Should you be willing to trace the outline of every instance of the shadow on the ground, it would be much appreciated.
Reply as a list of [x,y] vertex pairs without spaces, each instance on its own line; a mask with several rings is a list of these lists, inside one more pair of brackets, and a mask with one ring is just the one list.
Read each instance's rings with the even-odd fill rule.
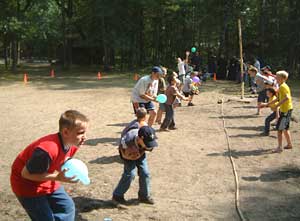
[[[224,119],[246,119],[257,118],[262,117],[254,114],[252,115],[226,115],[225,114]],[[212,116],[214,117],[210,116],[209,118],[214,119],[218,119],[216,118],[223,119],[223,116],[217,116],[219,117]]]
[[232,129],[244,130],[259,131],[263,131],[264,127],[262,126],[235,126],[237,127],[232,126],[228,126],[225,128]]
[[122,160],[121,160],[119,155],[115,155],[113,156],[106,156],[100,157],[94,160],[89,161],[89,163],[94,164],[111,164],[117,162],[115,163],[119,163],[122,164]]
[[267,173],[263,173],[259,176],[256,176],[242,177],[243,180],[248,181],[259,181],[257,180],[264,182],[273,182],[290,179],[291,178],[299,178],[300,176],[300,169],[295,167],[285,167],[287,168],[278,169],[266,172]]
[[[258,156],[267,154],[271,154],[272,153],[272,149],[259,149],[257,150],[252,150],[242,151],[232,150],[231,152],[231,156],[234,158],[238,159],[240,157],[254,156]],[[229,151],[225,151],[227,152],[219,153],[212,153],[206,155],[208,156],[228,156],[230,155]]]
[[249,106],[236,106],[231,108],[238,109],[242,109],[240,108],[247,109],[257,109],[257,107],[255,106],[251,106],[247,105]]
[[[265,137],[267,136],[262,136],[259,134],[239,134],[235,135],[231,135],[228,137],[233,138],[254,138],[261,137]],[[272,135],[270,135],[267,137],[276,138],[276,136]]]
[[[282,188],[278,188],[277,187],[275,191],[273,186],[273,188],[254,188],[259,193],[251,196],[246,196],[241,198],[240,202],[243,207],[242,211],[247,220],[263,220],[267,221],[276,220],[280,220],[293,221],[300,220],[300,195],[298,191],[290,192],[289,189]],[[298,184],[295,182],[289,185],[295,186],[291,188],[297,189]]]
[[113,124],[108,124],[105,126],[112,126],[121,127],[125,127],[129,124],[127,123],[117,123]]
[[86,140],[84,144],[90,146],[97,146],[100,142],[100,144],[109,143],[113,145],[114,146],[118,146],[119,138],[93,138],[95,139],[90,139]]
[[81,215],[82,213],[86,213],[90,212],[94,210],[103,209],[116,209],[114,208],[123,209],[127,209],[127,206],[135,206],[139,204],[139,203],[138,199],[128,199],[125,206],[118,205],[111,200],[91,199],[93,198],[83,197],[74,197],[73,199],[76,206],[76,220],[83,221],[87,221]]

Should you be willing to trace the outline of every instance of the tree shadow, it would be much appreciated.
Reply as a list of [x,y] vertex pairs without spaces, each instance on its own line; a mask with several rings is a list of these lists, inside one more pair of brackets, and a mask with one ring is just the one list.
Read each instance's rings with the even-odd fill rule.
[[[255,118],[259,118],[263,116],[252,114],[254,115],[226,115],[225,114],[224,119],[244,119]],[[220,117],[208,117],[212,119],[218,119],[216,118],[223,119],[223,116],[218,116]]]
[[[260,149],[256,150],[252,150],[242,151],[232,150],[231,152],[231,156],[234,158],[238,159],[240,157],[254,156],[258,156],[268,154],[272,154],[272,149]],[[223,153],[212,153],[206,155],[208,156],[228,156],[230,155],[229,151],[227,151]]]
[[255,106],[235,106],[237,107],[233,107],[231,108],[238,109],[242,109],[240,108],[247,109],[257,109],[257,107]]
[[[258,137],[261,135],[259,134],[239,134],[235,135],[231,135],[228,137],[233,138],[253,138]],[[272,135],[270,135],[267,137],[276,138],[276,136]]]
[[300,169],[296,167],[284,167],[286,168],[278,169],[274,170],[263,173],[259,176],[254,176],[242,177],[243,180],[248,181],[252,181],[271,182],[275,182],[292,178],[299,178],[300,176]]
[[259,131],[263,131],[264,127],[265,126],[237,126],[239,127],[229,126],[228,128],[228,126],[225,128],[231,129],[235,129],[246,130]]
[[100,157],[94,160],[89,161],[89,163],[94,164],[107,164],[118,163],[122,164],[123,163],[119,155],[116,155],[112,156],[106,156]]
[[110,143],[114,146],[118,146],[119,144],[119,138],[96,138],[92,139],[89,139],[85,141],[85,145],[92,146],[96,146],[100,143],[102,144],[105,143]]

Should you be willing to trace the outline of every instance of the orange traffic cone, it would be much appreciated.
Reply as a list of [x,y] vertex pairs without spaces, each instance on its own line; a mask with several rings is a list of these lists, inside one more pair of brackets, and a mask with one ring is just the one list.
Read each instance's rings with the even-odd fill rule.
[[214,73],[213,76],[213,80],[216,81],[217,80],[216,73]]
[[102,78],[101,73],[102,72],[100,72],[99,71],[97,76],[98,80],[101,80],[101,76]]
[[28,80],[28,77],[27,73],[24,73],[23,80],[24,84],[27,84]]
[[134,79],[136,82],[139,78],[139,76],[136,72],[134,75]]
[[54,78],[55,77],[55,73],[53,69],[51,69],[50,74],[50,76]]

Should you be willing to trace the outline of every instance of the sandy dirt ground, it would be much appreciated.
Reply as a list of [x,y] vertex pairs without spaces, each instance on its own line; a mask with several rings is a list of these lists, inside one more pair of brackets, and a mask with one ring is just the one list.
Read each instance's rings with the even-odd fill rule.
[[[240,185],[240,208],[247,220],[300,220],[300,136],[299,123],[292,122],[291,129],[294,149],[278,154],[270,154],[270,149],[276,147],[276,131],[272,131],[269,137],[260,137],[265,117],[270,111],[264,108],[262,116],[256,116],[256,98],[246,98],[249,103],[239,102],[238,95],[239,85],[232,83],[219,81],[206,83],[201,89],[201,94],[195,97],[195,107],[186,107],[186,103],[176,110],[176,120],[179,130],[168,133],[158,133],[159,148],[147,155],[151,174],[151,183],[152,195],[156,203],[152,206],[137,203],[138,179],[136,178],[126,196],[131,205],[125,208],[115,208],[111,201],[112,192],[121,176],[123,167],[118,155],[117,144],[121,129],[134,118],[129,98],[133,81],[127,77],[106,76],[98,82],[95,76],[86,76],[47,78],[31,78],[27,86],[20,82],[0,80],[0,120],[1,124],[0,159],[0,220],[29,220],[10,189],[9,179],[11,163],[19,152],[28,144],[39,137],[58,130],[58,119],[61,113],[68,109],[76,109],[86,114],[91,120],[88,133],[88,140],[76,156],[87,164],[92,184],[88,186],[80,184],[72,185],[68,184],[64,185],[75,201],[77,210],[76,220],[102,220],[107,217],[117,220],[239,220],[235,207],[235,183],[231,165],[228,156],[226,136],[224,132],[221,107],[217,102],[220,98],[224,98],[224,117],[230,140],[233,157],[235,161]],[[294,92],[294,116],[299,117],[299,91]]]

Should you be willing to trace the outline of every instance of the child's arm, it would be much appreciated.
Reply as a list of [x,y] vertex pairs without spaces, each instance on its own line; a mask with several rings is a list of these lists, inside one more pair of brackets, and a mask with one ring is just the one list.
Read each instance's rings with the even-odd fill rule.
[[156,101],[156,98],[152,96],[145,94],[139,96],[142,97],[140,98],[150,101]]
[[276,106],[277,107],[281,106],[281,105],[290,99],[290,98],[287,93],[286,96],[279,102],[278,103]]
[[[37,174],[39,173],[34,174],[30,173],[27,169],[25,165],[21,173],[22,177],[29,180],[34,181],[41,182],[50,180],[53,181],[58,181],[70,183],[76,183],[79,181],[77,180],[76,180],[76,176],[71,177],[69,178],[65,176],[65,172],[68,170],[64,170],[60,172],[49,173],[45,173]],[[75,180],[73,180],[74,178]]]
[[181,99],[181,100],[188,101],[188,98],[187,98],[181,94],[177,89],[175,95]]
[[[258,106],[261,108],[267,107],[271,105],[276,103],[276,101],[277,103],[279,99],[277,96],[277,98],[271,101],[271,102],[266,103],[262,103]],[[278,108],[278,105],[277,106]]]

